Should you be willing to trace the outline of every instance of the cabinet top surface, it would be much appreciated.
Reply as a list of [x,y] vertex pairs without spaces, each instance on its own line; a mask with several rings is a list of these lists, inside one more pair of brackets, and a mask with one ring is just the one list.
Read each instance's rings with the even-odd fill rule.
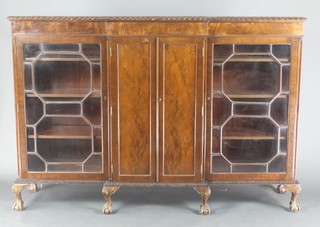
[[157,22],[162,21],[171,22],[169,21],[176,22],[302,22],[307,19],[303,17],[222,17],[192,16],[167,17],[153,16],[145,16],[141,17],[135,16],[130,17],[128,16],[103,17],[98,17],[76,16],[9,16],[7,20],[14,21],[83,21],[120,22],[136,21],[149,22]]

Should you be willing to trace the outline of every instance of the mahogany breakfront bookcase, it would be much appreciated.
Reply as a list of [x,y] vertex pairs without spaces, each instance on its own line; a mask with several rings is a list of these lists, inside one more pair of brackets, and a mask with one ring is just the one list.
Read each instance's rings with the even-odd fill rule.
[[19,176],[12,189],[16,197],[13,210],[23,210],[22,190],[37,191],[38,184],[105,183],[102,192],[106,199],[102,213],[112,213],[111,196],[121,186],[146,187],[157,186],[192,187],[203,197],[199,213],[206,214],[211,211],[207,203],[211,184],[277,184],[279,193],[291,192],[290,210],[295,212],[300,209],[296,200],[301,190],[299,183],[295,178],[295,168],[301,53],[301,44],[304,18],[156,17],[8,17],[12,24],[18,159]]

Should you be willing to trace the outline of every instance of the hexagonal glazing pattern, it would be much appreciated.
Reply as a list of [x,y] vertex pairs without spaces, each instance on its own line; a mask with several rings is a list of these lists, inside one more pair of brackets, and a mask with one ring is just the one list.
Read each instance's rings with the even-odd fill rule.
[[211,139],[211,173],[280,173],[286,171],[288,114],[289,94],[290,59],[290,45],[284,44],[279,45],[259,44],[250,45],[238,44],[215,44],[213,48],[213,64],[211,105],[212,111],[211,120],[212,124]]
[[27,156],[28,172],[48,172],[99,173],[103,172],[102,131],[101,104],[101,49],[100,44],[23,44],[24,66],[24,82],[25,100]]

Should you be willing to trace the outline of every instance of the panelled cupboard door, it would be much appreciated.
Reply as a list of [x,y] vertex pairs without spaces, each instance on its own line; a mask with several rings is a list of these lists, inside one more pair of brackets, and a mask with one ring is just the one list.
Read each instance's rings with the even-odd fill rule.
[[297,114],[297,99],[299,79],[298,67],[300,59],[300,39],[278,37],[273,39],[255,38],[248,38],[244,41],[236,38],[222,39],[217,38],[210,40],[209,45],[208,73],[207,145],[206,180],[291,180],[294,176],[295,149],[294,145]]
[[156,177],[156,167],[155,163],[156,145],[156,112],[156,38],[133,37],[127,38],[110,38],[111,68],[110,76],[111,80],[110,86],[111,96],[111,121],[113,180],[125,182],[154,182]]
[[159,47],[159,131],[159,174],[160,182],[195,182],[200,181],[201,177],[202,141],[202,127],[203,119],[202,115],[204,71],[204,50],[205,40],[202,38],[160,38]]
[[103,79],[104,62],[106,62],[104,40],[103,38],[89,37],[66,37],[62,40],[55,37],[16,37],[16,63],[17,67],[16,74],[19,78],[16,91],[16,100],[19,111],[18,121],[19,129],[19,157],[21,158],[20,171],[22,178],[33,178],[85,180],[101,180],[107,178],[107,151],[103,145],[107,136],[107,126],[102,110],[105,104],[102,98],[105,94]]

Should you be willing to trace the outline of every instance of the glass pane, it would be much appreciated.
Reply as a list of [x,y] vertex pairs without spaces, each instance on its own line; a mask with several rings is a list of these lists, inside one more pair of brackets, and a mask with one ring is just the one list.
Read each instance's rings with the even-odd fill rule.
[[221,138],[220,133],[220,129],[218,128],[213,128],[212,131],[212,153],[216,155],[216,154],[220,154],[220,140]]
[[100,45],[98,44],[82,44],[82,51],[84,54],[90,61],[95,62],[99,62],[100,60]]
[[84,166],[84,170],[87,172],[102,172],[102,156],[100,155],[93,155],[85,162]]
[[233,113],[236,115],[257,115],[266,116],[268,113],[268,104],[246,103],[235,103],[234,106]]
[[34,129],[29,127],[27,127],[27,152],[33,152],[35,151],[34,140],[35,136],[34,135]]
[[44,44],[43,47],[45,51],[64,51],[79,52],[79,44]]
[[235,52],[238,53],[266,53],[270,52],[270,46],[268,45],[235,45]]
[[274,159],[269,165],[269,172],[277,172],[277,173],[281,172],[285,172],[286,170],[286,156],[284,155],[280,155]]
[[83,118],[79,117],[46,117],[41,121],[37,127],[37,130],[38,138],[63,138],[61,139],[69,138],[74,139],[90,139],[92,135],[92,132],[91,127]]
[[96,153],[101,153],[102,151],[102,137],[101,128],[94,128],[94,148],[93,152]]
[[218,173],[229,173],[230,171],[230,166],[229,162],[225,161],[227,160],[220,156],[213,156],[212,161],[212,168],[211,172]]
[[288,92],[289,90],[289,84],[290,70],[290,66],[283,66],[282,69],[282,91],[284,92]]
[[101,89],[101,72],[100,65],[93,65],[93,90],[96,91],[102,90]]
[[102,128],[101,107],[101,79],[100,56],[100,44],[52,44],[44,43],[42,44],[24,44],[24,80],[26,121],[27,125],[26,131],[27,143],[28,171],[37,172],[70,172],[74,173],[93,172],[103,172]]
[[24,64],[24,82],[25,90],[31,90],[33,89],[32,82],[32,68],[31,64]]
[[221,63],[223,62],[229,57],[233,54],[233,45],[214,45],[213,50],[214,48],[214,60],[215,64],[217,63]]
[[89,120],[91,124],[96,125],[100,125],[101,123],[101,100],[100,96],[95,96],[95,94],[91,95],[83,102],[83,115]]
[[271,57],[265,56],[234,56],[224,65],[223,78],[223,90],[231,99],[238,96],[254,96],[267,97],[271,99],[274,96],[279,92],[279,86],[280,82],[279,78],[280,72],[280,67],[278,63],[274,61]]
[[26,123],[31,125],[34,124],[40,120],[44,113],[43,112],[43,104],[41,100],[37,97],[28,97],[28,94],[25,100],[26,110]]
[[38,139],[37,142],[38,153],[45,161],[50,162],[57,162],[61,163],[66,162],[82,162],[86,160],[92,152],[91,151],[91,144],[92,144],[91,140],[69,139]]
[[266,166],[260,165],[234,165],[232,168],[232,172],[237,173],[261,173],[266,172]]
[[232,163],[265,163],[271,160],[277,153],[277,140],[244,140],[238,139],[240,140],[223,140],[223,155]]
[[[285,172],[287,148],[288,108],[289,103],[290,59],[290,45],[248,44],[226,44],[224,45],[215,45],[213,52],[213,73],[211,81],[212,95],[212,134],[210,147],[212,156],[211,169],[212,173],[264,173]],[[222,133],[220,137],[220,129]]]
[[215,94],[213,95],[212,104],[212,121],[214,125],[222,125],[222,124],[231,114],[231,103],[225,96],[217,94]]
[[224,139],[255,139],[257,140],[262,139],[266,140],[267,139],[277,139],[278,132],[278,128],[272,123],[272,121],[266,118],[261,118],[237,117],[229,120],[225,126],[223,130],[223,135]]
[[280,151],[278,151],[282,154],[286,154],[287,152],[287,130],[289,129],[285,128],[281,128],[280,131]]
[[50,163],[52,164],[48,164],[48,171],[51,172],[81,172],[82,170],[82,164],[78,163],[77,164],[73,164],[67,163],[69,164],[59,163],[54,163],[56,164]]
[[277,124],[282,125],[287,125],[288,123],[288,96],[286,95],[282,95],[280,96],[272,102],[271,107],[270,116],[274,119]]
[[23,48],[23,52],[24,60],[27,61],[33,61],[41,52],[42,51],[41,46],[40,44],[24,44]]
[[28,154],[28,170],[31,171],[37,171],[44,172],[46,168],[45,163],[37,156],[32,154]]
[[61,115],[77,115],[81,114],[81,106],[80,104],[66,103],[59,103],[55,104],[51,103],[46,105],[46,113],[49,115],[56,115],[54,114]]
[[275,57],[280,61],[284,63],[288,63],[290,61],[289,57],[290,59],[290,45],[273,45],[272,48],[272,52]]
[[68,61],[70,57],[68,56],[62,58],[54,59],[58,61],[45,61],[41,56],[40,61],[35,62],[35,89],[38,94],[43,98],[60,96],[67,97],[85,97],[89,93],[91,89],[90,68],[90,64],[85,61]]
[[214,93],[219,92],[223,91],[222,90],[222,66],[214,66],[213,69],[213,73],[212,78],[213,76],[212,83],[212,88]]

